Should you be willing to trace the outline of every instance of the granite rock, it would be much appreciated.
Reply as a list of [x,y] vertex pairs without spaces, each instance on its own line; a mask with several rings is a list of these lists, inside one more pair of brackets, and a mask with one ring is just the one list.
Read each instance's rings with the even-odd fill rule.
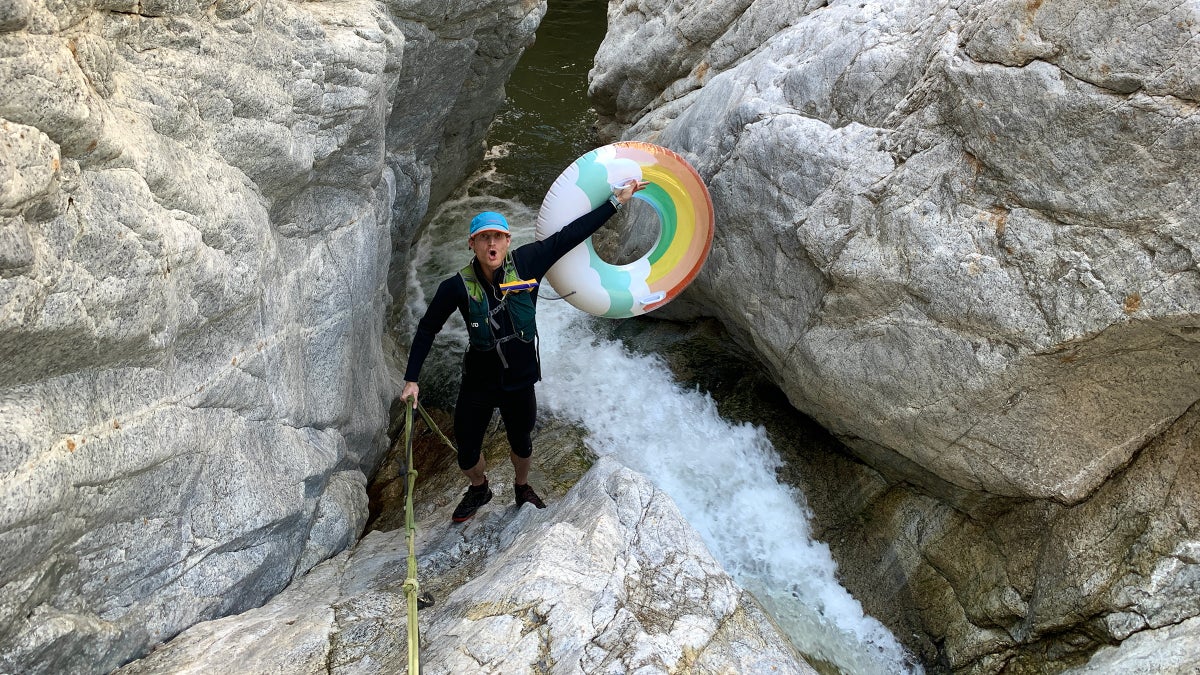
[[[591,91],[607,135],[658,142],[689,157],[711,189],[718,229],[709,261],[687,294],[658,313],[669,318],[715,317],[751,352],[794,404],[855,450],[866,485],[888,488],[862,501],[884,566],[847,585],[882,604],[906,596],[917,620],[893,627],[897,635],[923,634],[953,670],[993,673],[1022,654],[1043,664],[1074,665],[1099,646],[1196,615],[1193,571],[1173,550],[1191,550],[1194,490],[1163,492],[1153,480],[1127,490],[1130,473],[1170,447],[1195,448],[1195,409],[1200,396],[1200,210],[1200,117],[1196,113],[1200,66],[1200,15],[1194,5],[1154,1],[1137,5],[1002,0],[730,3],[698,13],[688,0],[643,3],[626,0],[609,5],[610,30],[591,76]],[[1170,534],[1136,557],[1114,543],[1136,541],[1149,521]],[[1143,520],[1113,521],[1103,509],[1138,513]],[[1169,600],[1156,595],[1160,583],[1172,589]]]
[[431,196],[462,179],[503,90],[503,82],[545,10],[544,2],[497,0],[462,2],[246,2],[242,0],[68,3],[16,0],[0,3],[0,672],[107,672],[195,623],[260,605],[309,568],[356,540],[367,518],[365,483],[384,453],[389,405],[396,391],[383,338],[393,254],[402,259],[421,222]]
[[[417,566],[421,591],[430,594],[434,604],[419,611],[421,670],[431,673],[745,672],[816,673],[796,653],[748,593],[738,587],[716,561],[670,499],[642,476],[603,458],[561,499],[542,511],[527,504],[519,510],[500,494],[463,526],[449,523],[457,493],[441,494],[424,486],[418,491]],[[298,672],[397,673],[408,660],[407,606],[403,586],[407,572],[406,529],[371,533],[354,548],[318,566],[263,607],[193,627],[151,655],[118,671],[124,675],[164,672],[249,673]]]

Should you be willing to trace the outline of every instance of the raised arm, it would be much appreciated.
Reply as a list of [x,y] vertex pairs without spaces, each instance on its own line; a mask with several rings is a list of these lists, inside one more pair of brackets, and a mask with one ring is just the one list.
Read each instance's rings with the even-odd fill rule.
[[[518,263],[522,274],[528,277],[541,279],[553,264],[565,254],[579,245],[606,223],[617,211],[617,207],[609,200],[573,221],[562,229],[543,240],[527,244],[514,251],[514,256],[519,256]],[[648,182],[631,180],[618,190],[614,191],[614,197],[621,207],[627,204],[634,194],[648,186]]]

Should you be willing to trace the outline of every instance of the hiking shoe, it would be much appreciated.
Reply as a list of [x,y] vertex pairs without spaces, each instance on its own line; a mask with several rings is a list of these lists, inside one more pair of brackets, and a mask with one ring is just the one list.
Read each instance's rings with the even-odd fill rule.
[[531,503],[538,509],[546,508],[545,504],[529,484],[525,485],[514,485],[516,505],[518,509],[525,503]]
[[478,487],[473,486],[469,486],[465,493],[463,498],[453,512],[452,521],[458,523],[463,522],[470,518],[482,506],[489,502],[492,498],[493,494],[486,482]]

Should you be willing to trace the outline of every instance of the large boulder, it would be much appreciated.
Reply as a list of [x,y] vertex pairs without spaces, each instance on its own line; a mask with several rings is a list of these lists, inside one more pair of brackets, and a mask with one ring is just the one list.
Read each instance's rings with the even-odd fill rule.
[[[416,508],[422,514],[416,543],[420,588],[432,594],[434,604],[419,611],[421,667],[426,673],[521,673],[674,672],[816,673],[798,655],[749,594],[737,586],[706,549],[699,535],[683,518],[671,500],[643,476],[602,458],[564,498],[542,511],[527,505],[518,510],[499,496],[464,526],[449,523],[457,494],[422,487]],[[195,626],[164,647],[119,671],[124,675],[187,671],[213,673],[397,673],[409,655],[405,585],[406,529],[370,533],[354,549],[322,564],[260,609]]]
[[[662,313],[679,318],[714,315],[755,355],[797,408],[811,415],[853,448],[875,477],[860,504],[895,546],[881,560],[899,562],[847,582],[877,603],[909,596],[918,618],[895,633],[913,635],[953,669],[991,671],[1024,654],[1045,664],[1076,664],[1098,646],[1199,614],[1193,489],[1152,490],[1133,471],[1176,447],[1179,460],[1161,464],[1161,479],[1178,488],[1191,472],[1200,384],[1200,222],[1194,196],[1200,193],[1200,14],[1194,5],[1156,1],[1131,7],[1074,0],[1044,4],[1012,0],[849,2],[763,0],[723,3],[673,0],[644,13],[633,0],[611,3],[609,35],[597,56],[591,87],[605,133],[661,143],[689,156],[712,190],[718,225],[712,255],[690,292]],[[1133,555],[1114,543],[1139,542],[1153,522],[1154,544]],[[1102,516],[1106,509],[1140,514],[1132,521]],[[939,586],[908,585],[924,575],[943,579]],[[1173,599],[1147,601],[1164,588],[1172,588]]]
[[431,2],[132,2],[66,3],[20,0],[0,3],[0,672],[107,672],[198,621],[256,607],[302,573],[357,539],[367,517],[365,483],[384,451],[388,409],[394,390],[382,343],[393,235],[416,232],[432,195],[457,182],[481,152],[483,130],[503,95],[503,83],[545,10],[544,1]]

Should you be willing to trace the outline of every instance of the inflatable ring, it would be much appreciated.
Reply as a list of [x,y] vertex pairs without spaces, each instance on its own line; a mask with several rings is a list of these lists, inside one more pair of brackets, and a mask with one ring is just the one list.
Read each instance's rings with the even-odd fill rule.
[[611,265],[598,257],[590,238],[562,257],[545,276],[558,294],[579,309],[598,316],[617,318],[634,317],[662,306],[672,300],[695,278],[710,253],[714,229],[714,217],[711,197],[697,172],[684,158],[669,149],[643,142],[624,141],[594,149],[576,160],[559,175],[548,192],[537,216],[536,239],[543,240],[601,204],[612,194],[613,188],[635,178],[651,183],[633,196],[654,206],[661,227],[657,241],[644,257],[625,265]]

